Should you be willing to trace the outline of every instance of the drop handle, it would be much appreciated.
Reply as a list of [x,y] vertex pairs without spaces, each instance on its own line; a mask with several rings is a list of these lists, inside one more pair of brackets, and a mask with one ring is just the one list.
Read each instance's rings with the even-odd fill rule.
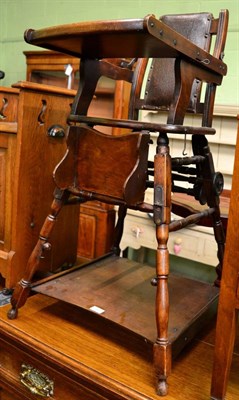
[[134,233],[134,234],[137,239],[139,238],[140,234],[144,233],[143,232],[143,229],[138,226],[134,227],[130,230]]
[[20,381],[31,393],[45,398],[48,397],[54,396],[54,384],[53,380],[50,379],[44,374],[37,369],[30,365],[22,363],[21,368],[20,377]]
[[48,128],[48,130],[47,134],[49,137],[56,138],[61,138],[65,137],[65,129],[60,125],[52,125],[52,126]]

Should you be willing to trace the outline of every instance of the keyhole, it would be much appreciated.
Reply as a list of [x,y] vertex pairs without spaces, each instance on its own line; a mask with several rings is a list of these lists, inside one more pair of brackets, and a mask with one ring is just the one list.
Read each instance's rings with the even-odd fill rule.
[[3,104],[1,109],[0,112],[0,119],[4,119],[6,118],[6,114],[5,116],[4,112],[8,105],[8,100],[5,98],[3,98],[2,101]]
[[47,106],[47,104],[46,100],[42,100],[42,108],[38,116],[38,122],[40,125],[44,125],[45,121],[45,114]]

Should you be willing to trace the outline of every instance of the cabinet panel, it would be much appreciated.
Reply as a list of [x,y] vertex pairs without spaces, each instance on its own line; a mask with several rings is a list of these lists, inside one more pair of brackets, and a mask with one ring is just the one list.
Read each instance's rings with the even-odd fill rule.
[[13,206],[13,194],[12,190],[13,184],[15,178],[14,173],[14,169],[16,154],[17,135],[9,132],[8,127],[8,123],[1,123],[0,126],[0,186],[0,194],[0,272],[5,278],[8,273],[8,265],[14,253],[11,249],[11,241]]
[[6,179],[6,149],[3,148],[1,144],[1,136],[0,139],[0,174],[1,178],[0,187],[0,242],[1,244],[4,242],[4,238],[5,218],[5,199]]
[[[17,395],[16,393],[8,391],[10,389],[0,388],[0,400],[27,400],[27,398],[23,398],[21,395]],[[0,380],[0,384],[1,386],[1,382]]]
[[93,238],[95,238],[96,232],[96,216],[92,215],[88,215],[83,213],[80,213],[79,225],[78,240],[78,248],[80,248],[80,252],[79,250],[78,255],[80,258],[82,255],[86,258],[90,258],[90,259],[94,258],[94,247],[95,247]]
[[0,121],[3,122],[16,122],[17,118],[18,110],[18,98],[19,92],[17,89],[8,87],[1,87],[0,90]]
[[[21,398],[21,400],[32,400],[42,398],[53,398],[57,400],[77,400],[81,399],[90,400],[102,400],[106,398],[96,392],[85,386],[75,376],[74,371],[68,373],[57,366],[57,361],[53,364],[44,359],[44,355],[40,355],[30,350],[30,355],[26,348],[19,343],[12,344],[0,339],[1,355],[0,378],[0,387],[2,382],[6,382],[4,386],[6,386],[5,390],[2,390],[3,399],[17,400]],[[44,393],[44,388],[46,382],[50,387],[45,389],[45,395],[40,395],[36,392]],[[14,394],[10,393],[12,390]]]
[[[5,287],[12,288],[21,279],[29,257],[38,237],[40,230],[45,218],[49,212],[55,186],[52,176],[53,170],[66,152],[66,137],[50,137],[49,128],[55,124],[61,125],[66,136],[67,119],[74,92],[25,82],[16,84],[14,104],[18,104],[17,113],[12,112],[16,109],[11,106],[11,97],[4,88],[1,92],[9,108],[9,120],[16,118],[15,122],[5,121],[7,118],[0,122],[0,195],[1,199],[0,208],[0,273],[5,280]],[[79,206],[73,206],[64,208],[57,221],[58,229],[54,231],[50,239],[52,246],[51,251],[46,253],[44,258],[41,262],[41,271],[55,270],[66,264],[73,264],[76,258]]]
[[78,235],[78,257],[83,258],[92,259],[100,256],[108,252],[113,244],[113,235],[115,220],[115,211],[113,206],[108,205],[98,202],[94,201],[83,204],[80,208],[79,228]]

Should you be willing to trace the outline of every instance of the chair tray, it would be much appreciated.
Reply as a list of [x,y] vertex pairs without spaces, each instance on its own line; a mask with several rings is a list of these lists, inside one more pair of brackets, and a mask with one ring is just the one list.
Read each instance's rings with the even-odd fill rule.
[[[150,345],[154,343],[156,338],[155,309],[155,300],[156,288],[149,283],[156,273],[154,267],[113,255],[110,255],[102,259],[92,262],[72,271],[38,284],[34,285],[34,292],[41,293],[77,306],[89,311],[85,315],[94,313],[100,318],[104,318],[104,329],[115,327],[118,335],[126,331],[129,336],[129,341],[134,335],[139,336]],[[179,353],[186,343],[190,341],[204,324],[209,321],[216,312],[219,289],[210,284],[173,274],[170,274],[169,281],[170,309],[169,332],[169,339],[173,346],[173,355],[175,356]]]

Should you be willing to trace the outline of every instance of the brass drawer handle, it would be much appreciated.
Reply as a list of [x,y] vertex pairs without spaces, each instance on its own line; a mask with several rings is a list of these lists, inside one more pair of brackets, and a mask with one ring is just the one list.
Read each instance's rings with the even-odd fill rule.
[[42,397],[48,397],[53,396],[54,392],[54,384],[52,380],[51,380],[44,374],[35,368],[31,366],[26,364],[22,364],[21,366],[20,379],[21,383],[29,389],[32,394],[34,394],[38,395]]

